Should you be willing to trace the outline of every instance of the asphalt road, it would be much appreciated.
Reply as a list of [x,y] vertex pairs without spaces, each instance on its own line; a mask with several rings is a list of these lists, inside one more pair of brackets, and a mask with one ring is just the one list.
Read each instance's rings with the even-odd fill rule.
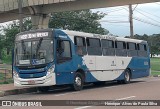
[[[30,93],[17,95],[13,95],[2,97],[0,97],[0,100],[160,100],[160,77],[151,77],[147,78],[143,78],[134,80],[129,84],[118,84],[115,82],[108,82],[104,85],[100,86],[89,85],[85,86],[83,90],[81,91],[76,92],[71,90],[70,88],[63,88],[51,90],[47,93],[39,93],[41,92]],[[160,109],[160,106],[110,106],[112,107],[106,106],[56,106],[52,107],[45,107],[45,109],[107,109],[105,108],[112,109],[152,109],[150,108],[156,109]],[[16,109],[21,108],[23,107],[0,107],[0,109],[4,109],[2,108],[9,109],[9,108]],[[44,109],[44,107],[34,107],[34,109]],[[25,109],[33,109],[33,107],[24,107],[22,108]]]

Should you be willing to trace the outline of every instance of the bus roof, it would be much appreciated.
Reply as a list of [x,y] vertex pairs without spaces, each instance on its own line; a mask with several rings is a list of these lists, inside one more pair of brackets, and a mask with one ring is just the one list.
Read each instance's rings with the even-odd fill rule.
[[54,29],[39,29],[37,30],[33,30],[19,33],[18,35],[17,33],[16,39],[16,41],[18,37],[17,36],[30,33],[39,32],[52,31],[56,30],[54,31],[62,31],[67,34],[70,35],[70,36],[73,40],[73,36],[79,36],[84,37],[97,38],[104,39],[120,41],[130,42],[139,43],[146,44],[147,42],[147,41],[135,39],[128,38],[118,37],[110,35],[103,35],[91,33],[82,32],[69,30]]
[[85,37],[96,38],[105,39],[112,40],[116,41],[114,40],[119,41],[130,42],[139,43],[146,44],[147,42],[147,41],[135,39],[120,37],[119,37],[108,35],[104,35],[89,33],[82,32],[67,30],[61,30],[64,32],[69,35],[72,35],[69,37],[76,36],[80,36]]

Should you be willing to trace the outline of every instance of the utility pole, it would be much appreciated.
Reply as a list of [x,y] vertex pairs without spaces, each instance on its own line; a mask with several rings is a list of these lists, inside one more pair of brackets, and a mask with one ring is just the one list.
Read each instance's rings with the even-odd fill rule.
[[133,38],[134,37],[133,26],[133,14],[132,5],[129,5],[129,16],[130,28],[130,37]]
[[20,26],[20,32],[23,32],[23,22],[22,9],[22,0],[18,0],[19,13]]

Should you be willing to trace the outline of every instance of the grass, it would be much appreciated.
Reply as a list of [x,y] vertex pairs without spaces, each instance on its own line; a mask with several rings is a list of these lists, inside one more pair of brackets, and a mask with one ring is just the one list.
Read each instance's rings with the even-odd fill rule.
[[12,63],[11,59],[12,60],[11,56],[7,56],[3,58],[2,61],[3,64],[12,64]]
[[151,58],[151,69],[152,75],[160,75],[160,58]]
[[0,84],[8,84],[13,83],[13,80],[11,76],[10,75],[6,77],[6,82],[5,79],[5,74],[4,73],[0,73]]
[[152,71],[151,74],[154,75],[160,75],[160,72],[154,71]]

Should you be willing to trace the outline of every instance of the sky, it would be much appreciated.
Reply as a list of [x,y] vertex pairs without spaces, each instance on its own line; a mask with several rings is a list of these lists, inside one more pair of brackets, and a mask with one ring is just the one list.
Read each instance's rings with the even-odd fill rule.
[[[138,34],[141,35],[145,34],[149,35],[156,34],[160,34],[160,2],[156,2],[158,3],[153,3],[143,4],[133,5],[132,7],[134,11],[133,12],[133,20],[134,34]],[[121,37],[128,36],[130,35],[130,31],[129,16],[128,6],[118,6],[120,7],[102,8],[98,9],[94,9],[93,12],[99,11],[104,13],[107,14],[100,22],[105,29],[109,30],[110,33],[114,35],[120,36]]]

